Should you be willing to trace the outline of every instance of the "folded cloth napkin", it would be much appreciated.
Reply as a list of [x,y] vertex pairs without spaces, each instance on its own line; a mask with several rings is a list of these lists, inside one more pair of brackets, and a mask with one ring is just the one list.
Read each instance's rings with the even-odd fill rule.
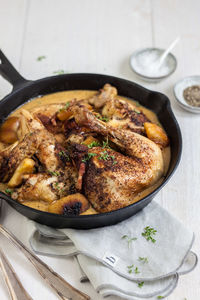
[[87,230],[64,229],[60,230],[53,229],[33,222],[29,222],[32,232],[30,239],[30,245],[35,252],[45,255],[68,256],[76,256],[79,264],[80,275],[80,279],[85,280],[88,278],[96,290],[105,297],[110,295],[114,295],[122,298],[134,300],[143,298],[154,299],[159,296],[164,297],[168,295],[173,291],[177,284],[179,275],[184,274],[190,271],[196,266],[197,258],[195,254],[190,251],[194,240],[194,234],[187,229],[164,209],[155,202],[151,202],[147,207],[132,217],[116,225],[102,228]]

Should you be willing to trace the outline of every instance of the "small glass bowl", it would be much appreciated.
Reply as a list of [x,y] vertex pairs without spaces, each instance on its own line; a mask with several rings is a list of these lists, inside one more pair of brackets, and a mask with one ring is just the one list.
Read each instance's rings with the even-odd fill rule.
[[138,58],[141,54],[145,56],[145,52],[148,56],[148,53],[153,52],[159,56],[161,56],[165,50],[164,49],[156,48],[143,48],[145,49],[140,49],[136,51],[131,55],[130,60],[130,66],[133,71],[137,76],[145,81],[152,82],[158,82],[168,77],[176,70],[177,66],[177,61],[175,57],[172,53],[169,53],[167,57],[166,58],[166,62],[164,63],[167,63],[169,70],[165,75],[159,76],[148,76],[143,73],[141,73],[137,70]]
[[200,76],[198,75],[194,76],[192,76],[186,77],[177,82],[174,86],[174,94],[178,104],[184,109],[190,112],[195,113],[200,113],[200,107],[196,107],[189,104],[188,104],[184,98],[183,93],[185,89],[191,86],[196,85],[200,85]]

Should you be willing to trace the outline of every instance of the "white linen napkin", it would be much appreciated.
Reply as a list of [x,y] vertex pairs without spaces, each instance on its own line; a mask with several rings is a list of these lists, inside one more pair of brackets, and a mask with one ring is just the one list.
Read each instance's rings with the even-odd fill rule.
[[[29,221],[29,225],[32,232],[30,239],[30,244],[33,250],[39,254],[58,256],[76,256],[80,266],[80,279],[83,281],[89,279],[94,288],[105,297],[110,295],[114,295],[126,299],[136,300],[140,298],[155,299],[156,296],[166,296],[171,293],[177,284],[179,275],[184,274],[192,270],[195,266],[197,262],[197,258],[195,254],[190,251],[194,240],[194,234],[187,229],[164,209],[155,202],[151,202],[147,207],[132,217],[116,225],[96,229],[86,230],[65,229],[59,230],[54,229]],[[149,234],[147,232],[149,228],[153,228]],[[156,230],[155,234],[151,234],[153,229]]]

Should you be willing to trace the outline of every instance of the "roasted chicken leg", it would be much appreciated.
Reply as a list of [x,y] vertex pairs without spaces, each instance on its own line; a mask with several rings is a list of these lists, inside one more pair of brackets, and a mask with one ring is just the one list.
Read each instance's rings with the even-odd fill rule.
[[25,175],[23,185],[18,189],[14,195],[18,200],[42,200],[51,202],[61,197],[75,192],[75,183],[77,175],[76,171],[69,159],[66,149],[61,146],[56,140],[54,136],[48,131],[45,128],[38,118],[34,118],[27,110],[22,110],[22,116],[25,120],[25,123],[27,127],[27,132],[23,139],[13,147],[6,150],[1,153],[0,168],[1,180],[7,182],[11,177],[24,158],[32,158],[39,161],[40,164],[39,169],[39,173],[35,174]]
[[145,137],[133,132],[125,130],[120,130],[107,125],[107,124],[97,119],[94,114],[78,103],[71,108],[77,124],[88,127],[94,132],[106,137],[118,147],[120,152],[114,151],[115,150],[100,147],[96,147],[89,149],[88,154],[90,158],[86,161],[87,165],[86,171],[83,177],[83,189],[86,196],[98,212],[106,212],[118,209],[126,206],[134,202],[134,198],[137,193],[152,185],[162,176],[164,167],[162,153],[160,149],[156,144]]

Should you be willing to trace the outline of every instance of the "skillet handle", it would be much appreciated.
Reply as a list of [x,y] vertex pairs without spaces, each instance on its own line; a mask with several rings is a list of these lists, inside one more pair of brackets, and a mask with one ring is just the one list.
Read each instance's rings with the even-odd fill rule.
[[22,77],[17,71],[14,67],[9,61],[0,48],[0,73],[2,76],[4,78],[9,82],[12,84],[14,90],[15,89],[19,87],[19,86],[23,85],[29,81]]

